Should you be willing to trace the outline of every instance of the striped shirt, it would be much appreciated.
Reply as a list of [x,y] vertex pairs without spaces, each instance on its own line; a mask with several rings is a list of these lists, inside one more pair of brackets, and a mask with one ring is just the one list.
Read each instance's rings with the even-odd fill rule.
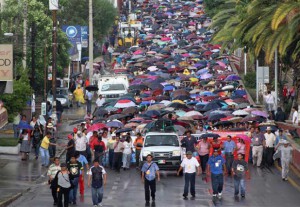
[[58,166],[53,163],[53,164],[50,165],[48,170],[47,175],[53,179],[59,170],[61,170],[61,168],[59,164]]

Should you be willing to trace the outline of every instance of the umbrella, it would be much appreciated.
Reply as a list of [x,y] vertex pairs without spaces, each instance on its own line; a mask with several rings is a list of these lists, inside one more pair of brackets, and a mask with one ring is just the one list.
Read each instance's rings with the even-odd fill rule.
[[132,128],[121,128],[123,129],[119,129],[115,131],[116,134],[119,133],[129,132],[132,131]]
[[181,117],[185,115],[187,113],[185,111],[181,110],[176,110],[175,113],[177,116]]
[[98,91],[99,90],[98,86],[94,85],[90,85],[85,88],[85,89],[89,91]]
[[245,116],[249,114],[249,113],[243,110],[237,110],[232,113],[232,114],[236,116]]
[[158,104],[155,104],[148,107],[148,110],[159,110],[165,107],[166,106],[162,103]]
[[202,75],[201,74],[200,79],[202,79],[202,80],[211,78],[213,75],[208,73],[206,73]]
[[236,137],[242,139],[246,142],[249,142],[250,144],[251,140],[247,135],[242,134],[238,134],[237,136],[236,134]]
[[208,121],[217,121],[221,119],[222,118],[228,117],[224,114],[214,114],[208,117]]
[[124,118],[128,115],[120,114],[115,114],[110,116],[106,119],[108,120],[112,120]]
[[242,79],[237,75],[234,74],[232,75],[227,76],[227,78],[225,78],[225,81],[236,81]]
[[[188,95],[180,95],[178,96],[177,96],[173,99],[175,100],[179,100],[184,101],[190,99],[190,96]],[[175,102],[174,100],[173,102]],[[182,103],[181,101],[180,103]]]
[[171,104],[167,106],[170,107],[171,107],[179,109],[190,109],[184,104],[179,103],[177,102],[173,102],[175,103],[171,103]]
[[118,121],[111,121],[106,124],[108,127],[120,128],[124,126],[122,122]]
[[185,131],[186,131],[185,127],[184,127],[180,125],[174,125],[174,127],[178,134],[180,136],[184,135]]
[[94,124],[86,130],[89,132],[92,131],[98,131],[99,129],[108,128],[110,128],[108,126],[102,123],[98,123]]
[[229,121],[220,121],[216,123],[212,126],[218,127],[219,126],[229,126],[235,124],[233,122]]
[[201,116],[203,115],[199,112],[197,111],[190,111],[188,112],[183,116],[190,117],[192,117],[196,115]]
[[263,111],[255,110],[256,111],[252,111],[251,114],[258,116],[261,116],[267,118],[268,116],[268,114],[267,113]]
[[222,90],[230,90],[234,89],[234,86],[232,85],[227,85],[223,87],[222,86]]
[[219,138],[220,136],[220,135],[213,133],[206,133],[204,134],[203,134],[199,137],[200,139],[207,138]]
[[149,110],[144,113],[149,117],[156,117],[160,116],[160,112],[156,110]]
[[134,106],[133,106],[131,107],[130,107],[123,109],[122,114],[133,114],[137,112],[138,110],[138,108]]
[[175,86],[169,85],[166,86],[162,89],[165,91],[171,91],[175,89]]
[[193,121],[193,118],[191,117],[183,116],[181,117],[180,117],[176,120],[185,121]]
[[137,85],[133,85],[129,86],[129,89],[132,90],[142,90],[147,88],[149,87],[143,84],[139,84]]
[[22,122],[20,122],[17,128],[20,129],[25,129],[32,130],[33,128],[30,124]]
[[139,126],[141,124],[134,122],[130,122],[132,123],[129,123],[123,126],[126,128],[130,128]]
[[120,100],[116,103],[114,107],[119,108],[127,108],[132,106],[136,106],[136,105],[133,101],[125,99],[126,100]]

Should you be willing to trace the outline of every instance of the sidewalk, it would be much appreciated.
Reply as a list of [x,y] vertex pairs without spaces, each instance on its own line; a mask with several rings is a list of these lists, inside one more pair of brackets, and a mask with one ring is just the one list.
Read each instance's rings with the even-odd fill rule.
[[[0,163],[0,169],[1,167],[0,176],[0,207],[5,206],[12,202],[18,198],[31,189],[31,187],[38,185],[43,179],[47,171],[47,168],[41,166],[40,160],[35,160],[34,154],[32,151],[29,157],[29,161],[21,161],[20,155],[7,155],[1,154]],[[58,131],[59,137],[64,137],[58,139],[57,143],[62,143],[66,144],[67,140],[65,135],[69,132],[64,130],[68,128],[69,122],[65,122],[59,127]],[[56,156],[61,156],[64,152],[63,148],[58,147],[57,149]],[[8,135],[10,134],[0,133],[0,136]]]

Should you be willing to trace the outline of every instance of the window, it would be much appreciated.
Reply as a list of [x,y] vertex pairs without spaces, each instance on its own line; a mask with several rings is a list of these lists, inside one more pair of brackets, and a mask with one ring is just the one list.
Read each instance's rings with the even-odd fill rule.
[[150,135],[146,137],[144,146],[146,147],[155,146],[179,146],[179,144],[177,136],[173,135]]
[[125,88],[123,84],[104,84],[101,89],[101,91],[108,91],[121,90],[125,90]]

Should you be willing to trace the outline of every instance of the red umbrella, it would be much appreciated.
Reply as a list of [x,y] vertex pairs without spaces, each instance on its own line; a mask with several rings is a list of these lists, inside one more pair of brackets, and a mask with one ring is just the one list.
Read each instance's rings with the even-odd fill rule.
[[211,51],[206,51],[202,54],[205,56],[209,56],[213,54]]
[[101,123],[96,123],[94,124],[86,130],[89,132],[92,131],[98,131],[99,129],[108,128],[105,124]]

